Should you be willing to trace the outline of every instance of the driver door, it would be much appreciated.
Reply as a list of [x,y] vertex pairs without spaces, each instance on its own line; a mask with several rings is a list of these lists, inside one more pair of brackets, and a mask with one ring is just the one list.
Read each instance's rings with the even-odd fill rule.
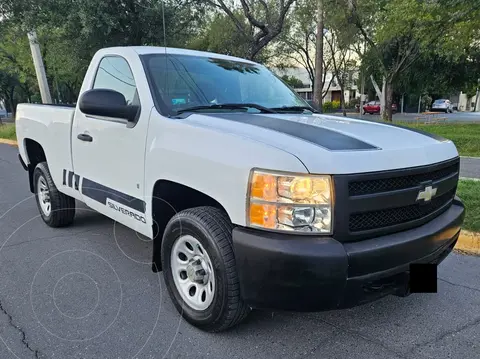
[[[146,207],[144,197],[144,164],[145,146],[149,116],[149,112],[144,109],[140,109],[140,114],[135,124],[122,119],[89,115],[82,113],[77,105],[72,132],[72,150],[74,169],[73,184],[81,193],[83,200],[88,206],[145,235],[150,235],[150,230],[145,216]],[[124,95],[127,105],[134,105],[141,106],[133,73],[126,59],[117,55],[104,57],[100,60],[91,89],[111,89]]]

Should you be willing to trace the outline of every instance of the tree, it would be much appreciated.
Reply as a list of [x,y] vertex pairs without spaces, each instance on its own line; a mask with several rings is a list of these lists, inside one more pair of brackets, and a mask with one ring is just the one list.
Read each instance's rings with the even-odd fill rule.
[[32,91],[35,91],[32,79],[34,76],[34,71],[29,48],[27,37],[23,35],[18,25],[13,20],[5,19],[0,22],[0,37],[2,40],[0,43],[0,98],[6,105],[8,111],[15,114],[16,104],[20,101],[30,100]]
[[344,47],[340,44],[335,32],[330,32],[325,37],[327,45],[332,53],[333,77],[336,79],[341,91],[340,101],[340,105],[344,116],[346,116],[345,103],[345,91],[348,85],[350,86],[353,74],[356,69],[356,62],[352,58],[352,51],[349,49]]
[[314,82],[314,89],[313,94],[314,102],[317,106],[320,112],[323,112],[322,103],[323,95],[322,97],[323,87],[324,81],[320,82],[318,79],[322,78],[323,73],[324,51],[323,52],[324,46],[324,4],[323,0],[317,0],[317,20],[316,43],[315,66],[315,78],[318,80]]
[[[234,5],[229,5],[223,0],[203,0],[204,2],[225,13],[230,19],[238,32],[245,40],[249,44],[244,57],[254,60],[263,48],[264,48],[282,32],[286,17],[292,5],[297,0],[279,0],[275,2],[264,0],[239,0],[240,4],[240,9],[236,9]],[[240,12],[243,16],[239,16]]]
[[294,88],[300,88],[305,87],[305,86],[302,81],[294,76],[283,75],[281,78],[282,80],[290,86]]
[[449,43],[450,35],[472,21],[478,21],[480,5],[478,2],[451,0],[420,1],[416,0],[381,1],[370,0],[333,0],[344,9],[346,24],[353,24],[357,31],[365,40],[382,75],[382,91],[378,91],[382,102],[382,116],[384,120],[392,121],[392,112],[391,108],[394,83],[398,80],[399,75],[418,60],[423,49],[434,46],[443,46],[444,42]]
[[[206,25],[197,37],[191,39],[187,44],[188,48],[224,54],[234,56],[243,57],[249,50],[249,42],[241,33],[237,31],[234,24],[228,16],[222,13],[216,12],[210,19],[206,21]],[[258,59],[263,59],[263,51],[257,55]],[[237,17],[241,18],[240,14],[236,14]]]
[[[313,87],[315,87],[316,75],[316,66],[315,59],[317,36],[317,19],[316,12],[317,0],[298,0],[294,9],[290,21],[286,23],[284,31],[279,37],[276,48],[278,67],[300,66],[306,69]],[[331,69],[332,63],[332,54],[328,47],[323,51],[322,62],[322,73],[320,77],[320,88],[325,89],[322,93],[322,99],[325,97],[331,85],[332,77],[326,84],[327,74]]]
[[[34,28],[37,33],[52,94],[56,102],[75,102],[84,75],[94,53],[101,48],[112,46],[143,45],[155,45],[182,46],[193,36],[197,35],[203,21],[202,11],[203,5],[193,0],[125,0],[121,2],[110,0],[99,2],[95,0],[4,0],[0,6],[0,13],[3,17],[0,27],[11,29],[14,46],[14,55],[10,50],[9,57],[4,57],[12,62],[15,58],[19,84],[22,94],[31,99],[38,90],[32,83],[37,83],[27,40],[27,32]],[[2,58],[1,49],[11,41],[4,42],[0,46],[0,62]],[[17,57],[21,53],[22,61],[18,62]],[[24,66],[28,71],[18,67],[20,65]]]

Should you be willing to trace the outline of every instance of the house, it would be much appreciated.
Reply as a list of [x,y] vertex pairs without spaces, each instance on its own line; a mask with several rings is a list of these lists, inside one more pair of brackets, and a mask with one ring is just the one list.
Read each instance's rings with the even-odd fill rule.
[[[308,72],[305,68],[297,67],[293,67],[289,68],[273,68],[272,71],[280,77],[286,75],[290,77],[292,76],[302,81],[303,87],[294,87],[295,91],[301,95],[304,99],[311,100],[313,99],[313,87]],[[322,102],[340,101],[341,95],[341,89],[332,72],[327,72],[325,80],[325,84],[323,90],[326,94]],[[346,103],[350,102],[352,99],[359,98],[360,94],[356,86],[357,73],[351,74],[345,89],[344,98]]]

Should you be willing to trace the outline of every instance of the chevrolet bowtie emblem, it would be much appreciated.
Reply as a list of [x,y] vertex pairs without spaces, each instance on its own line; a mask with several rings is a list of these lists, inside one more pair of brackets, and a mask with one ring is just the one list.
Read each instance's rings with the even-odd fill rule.
[[422,200],[423,200],[426,202],[430,201],[436,194],[437,192],[437,188],[433,188],[432,186],[426,186],[424,190],[419,191],[417,198],[417,201]]

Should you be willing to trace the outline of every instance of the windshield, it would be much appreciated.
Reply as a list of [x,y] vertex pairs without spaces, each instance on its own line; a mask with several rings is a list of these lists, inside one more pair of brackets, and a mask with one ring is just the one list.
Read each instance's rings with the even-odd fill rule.
[[[157,102],[168,114],[175,114],[185,109],[192,107],[222,104],[256,104],[268,108],[299,106],[309,106],[297,93],[292,90],[264,66],[250,63],[201,56],[152,54],[142,56],[145,68],[150,79],[153,94]],[[238,111],[243,109],[229,109]]]

